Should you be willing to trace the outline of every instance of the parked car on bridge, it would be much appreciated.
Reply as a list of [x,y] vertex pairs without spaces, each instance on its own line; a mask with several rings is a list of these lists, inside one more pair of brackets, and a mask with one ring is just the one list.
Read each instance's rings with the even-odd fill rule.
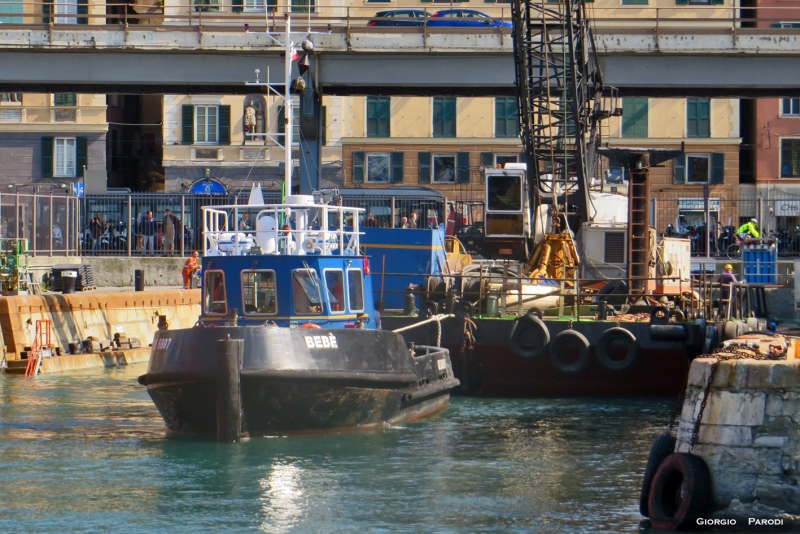
[[378,26],[422,26],[426,18],[430,19],[430,14],[426,13],[423,9],[395,9],[375,13],[375,19],[369,21],[367,25],[371,27]]
[[476,10],[468,9],[449,9],[447,10],[440,10],[433,14],[431,19],[427,22],[427,26],[432,27],[494,27],[511,28],[513,24],[493,18],[486,14]]

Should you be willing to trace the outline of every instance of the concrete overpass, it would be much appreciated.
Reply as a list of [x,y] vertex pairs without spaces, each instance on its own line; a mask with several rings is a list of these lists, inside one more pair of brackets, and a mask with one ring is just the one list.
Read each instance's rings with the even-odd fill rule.
[[[265,74],[268,67],[274,82],[282,77],[282,54],[266,35],[246,32],[243,26],[128,26],[4,25],[0,27],[0,92],[164,93],[169,94],[239,94],[249,92],[243,81],[252,80],[257,67]],[[622,95],[739,97],[800,96],[800,29],[751,29],[714,25],[696,25],[657,27],[596,27],[595,37],[605,83],[619,88]],[[314,67],[324,95],[511,95],[515,92],[510,30],[487,28],[428,28],[354,27],[330,24],[312,37],[316,45]]]

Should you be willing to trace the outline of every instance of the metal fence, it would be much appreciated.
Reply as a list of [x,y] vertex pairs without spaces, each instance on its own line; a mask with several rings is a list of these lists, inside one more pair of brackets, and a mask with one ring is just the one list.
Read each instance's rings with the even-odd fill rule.
[[15,238],[28,240],[29,253],[34,256],[69,256],[78,255],[80,249],[76,229],[79,225],[79,199],[75,197],[31,194],[18,194],[0,194],[0,238]]
[[[202,250],[202,206],[247,204],[248,192],[241,195],[200,195],[152,193],[89,195],[83,198],[77,237],[82,255],[115,255],[122,256],[171,255],[186,256],[194,250]],[[380,192],[365,190],[339,191],[344,206],[365,208],[360,222],[363,227],[367,214],[372,213],[380,227],[396,227],[402,218],[416,212],[423,225],[437,224],[443,220],[444,201],[440,194],[430,191],[409,191]],[[280,203],[280,191],[263,191],[265,203]],[[174,231],[169,232],[167,209]]]

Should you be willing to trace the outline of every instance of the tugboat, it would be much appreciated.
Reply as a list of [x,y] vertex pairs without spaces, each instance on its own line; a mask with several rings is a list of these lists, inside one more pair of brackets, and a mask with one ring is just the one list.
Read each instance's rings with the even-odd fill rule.
[[[444,410],[448,406],[450,393],[460,383],[454,376],[447,348],[408,345],[401,334],[376,328],[369,260],[360,247],[359,215],[364,209],[329,204],[311,195],[286,196],[280,204],[265,205],[259,185],[252,191],[248,204],[203,207],[202,310],[195,328],[159,331],[154,337],[148,373],[139,377],[171,431],[215,435],[219,441],[235,441],[245,436],[363,429],[410,421]],[[293,132],[292,114],[287,112],[283,134],[262,134],[285,148],[284,191],[292,191],[292,142],[287,136]],[[282,96],[287,109],[291,109],[292,89],[302,85],[302,77],[291,80],[293,61],[287,61],[281,85],[260,82],[247,84],[265,86]],[[286,19],[284,40],[268,35],[283,46],[287,59],[295,54],[290,19]],[[306,34],[300,46],[307,52],[314,49]],[[245,212],[255,224],[252,231],[246,223]]]

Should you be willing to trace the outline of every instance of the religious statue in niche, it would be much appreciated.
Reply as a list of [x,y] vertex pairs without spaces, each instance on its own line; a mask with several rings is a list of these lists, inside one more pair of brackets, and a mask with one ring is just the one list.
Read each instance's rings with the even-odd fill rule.
[[264,115],[265,105],[264,97],[260,95],[249,95],[244,99],[243,122],[244,141],[261,140],[261,134],[265,133],[264,127],[265,121]]

